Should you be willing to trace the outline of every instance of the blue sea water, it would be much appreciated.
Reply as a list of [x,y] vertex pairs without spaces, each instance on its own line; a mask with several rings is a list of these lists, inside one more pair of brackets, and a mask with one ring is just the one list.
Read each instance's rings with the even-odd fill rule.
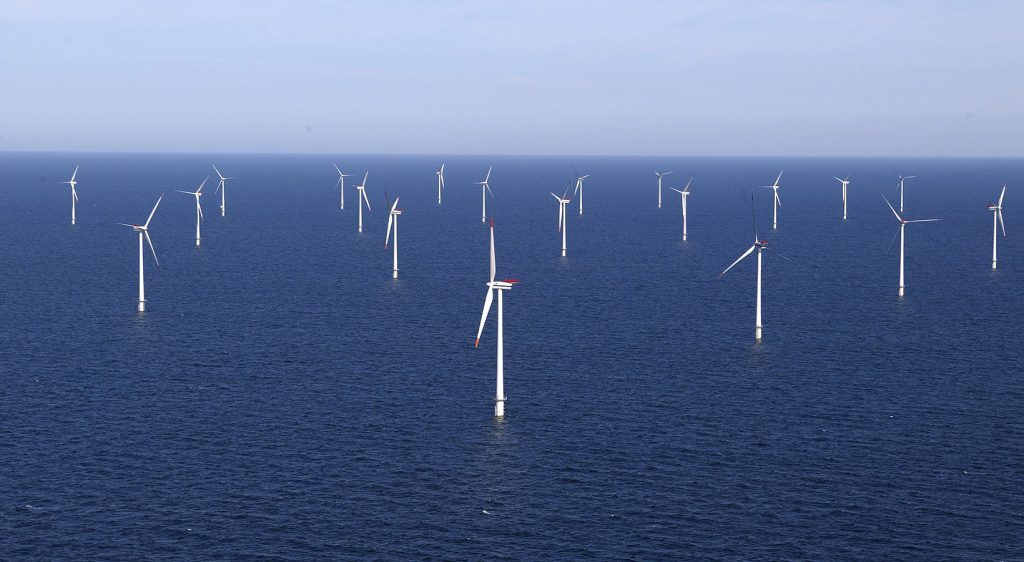
[[[0,154],[0,559],[593,559],[1022,559],[1024,555],[1024,362],[1020,340],[1023,260],[1024,160],[970,159],[625,158],[60,154]],[[486,290],[488,233],[480,218],[479,182],[491,164],[498,276],[521,279],[505,300],[506,419],[493,419],[495,339],[493,315],[478,349],[472,345]],[[756,194],[760,235],[793,262],[766,253],[764,268],[764,342],[754,344],[754,259],[716,278],[752,241],[750,193]],[[886,250],[898,227],[880,195],[895,196],[894,165],[907,175],[907,216],[944,220],[907,227],[907,297],[897,298],[898,246]],[[150,228],[162,269],[146,254],[148,310],[137,314],[137,236],[118,222],[143,222],[160,192],[167,192]],[[172,191],[193,189],[213,164],[229,177],[226,218],[207,183],[202,248],[194,248],[194,199]],[[582,218],[574,201],[568,220],[568,257],[561,258],[554,193],[565,189],[572,163],[588,174]],[[356,231],[356,191],[350,187],[340,211],[333,160],[349,174],[370,171],[367,189],[373,207],[361,236]],[[391,252],[385,249],[385,193],[401,197],[400,280],[391,280]],[[992,217],[986,206],[1006,181],[1007,238],[1000,240],[1000,270],[990,271]],[[682,243],[678,188],[692,174],[688,243]],[[80,163],[78,224],[70,227],[67,176]],[[769,184],[783,167],[779,229],[771,231]],[[837,176],[850,172],[849,220],[842,222]],[[437,207],[435,167],[446,161],[445,204]],[[654,169],[672,169],[659,210]]]

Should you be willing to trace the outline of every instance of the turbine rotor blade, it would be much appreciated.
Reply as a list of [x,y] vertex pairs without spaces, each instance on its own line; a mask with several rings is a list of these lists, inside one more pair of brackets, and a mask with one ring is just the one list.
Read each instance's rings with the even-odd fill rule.
[[1001,210],[1006,189],[1006,185],[1004,184],[1000,195],[998,200],[997,205]]
[[392,230],[392,226],[395,215],[389,213],[387,228],[387,233],[385,243],[385,248],[387,248],[389,243],[390,235]]
[[997,212],[997,214],[998,220],[1002,229],[1002,232],[1005,239],[1006,236],[1005,225],[1003,221],[1003,216],[1002,211],[1000,208]]
[[158,268],[160,267],[160,264],[154,249],[148,230],[143,230],[143,232],[150,249]]
[[148,226],[154,215],[162,199],[163,195],[164,194],[161,194],[153,208],[145,224],[144,223],[144,228]]
[[486,295],[478,331],[476,338],[475,347],[478,347],[486,321],[488,313],[492,304],[493,298],[493,288],[489,287]]
[[496,271],[495,246],[494,243],[494,234],[493,219],[490,224],[490,257],[489,280],[490,282],[494,282]]
[[737,264],[752,253],[758,245],[753,245],[747,250],[728,267],[719,274],[719,279],[723,276]]
[[893,213],[899,222],[904,222],[903,218],[899,215],[888,201],[886,197],[883,194],[883,199],[884,199],[887,205]]

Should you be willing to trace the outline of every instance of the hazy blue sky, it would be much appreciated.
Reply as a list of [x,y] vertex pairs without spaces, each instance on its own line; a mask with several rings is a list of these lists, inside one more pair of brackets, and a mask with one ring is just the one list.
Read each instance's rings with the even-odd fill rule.
[[604,1],[554,2],[512,1],[376,2],[254,1],[4,0],[0,6],[0,150],[119,150],[206,152],[440,153],[757,155],[1022,156],[1024,142],[1024,1],[799,1],[760,2]]

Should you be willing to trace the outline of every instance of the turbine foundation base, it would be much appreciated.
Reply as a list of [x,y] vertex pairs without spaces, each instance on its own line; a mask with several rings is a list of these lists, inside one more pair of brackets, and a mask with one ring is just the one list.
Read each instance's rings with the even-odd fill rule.
[[140,301],[138,302],[138,306],[137,308],[138,312],[144,312],[145,310],[145,301]]
[[504,399],[497,399],[495,405],[495,409],[494,413],[495,417],[504,417]]

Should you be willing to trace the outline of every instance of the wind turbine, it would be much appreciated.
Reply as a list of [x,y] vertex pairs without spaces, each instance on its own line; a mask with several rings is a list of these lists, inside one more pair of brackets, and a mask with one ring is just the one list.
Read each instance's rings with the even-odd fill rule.
[[489,192],[493,199],[493,194],[489,187],[489,177],[491,173],[493,166],[489,167],[489,168],[484,180],[481,182],[476,182],[476,184],[482,186],[482,222],[486,222],[486,197]]
[[906,220],[897,212],[883,195],[884,199],[900,224],[899,234],[900,240],[900,256],[899,279],[899,285],[898,294],[900,297],[904,296],[905,290],[904,280],[905,242],[905,226],[910,223],[935,222],[941,219],[928,219]]
[[225,216],[226,200],[226,180],[235,179],[234,177],[224,177],[214,164],[213,167],[219,178],[219,183],[217,188],[215,191],[215,196],[219,191],[221,194],[221,203],[220,208],[223,218]]
[[573,165],[573,171],[577,178],[576,182],[576,186],[573,193],[574,196],[579,195],[579,214],[583,216],[583,196],[584,180],[588,178],[589,174],[584,175],[580,176]]
[[904,211],[904,198],[905,180],[914,178],[917,176],[902,176],[897,170],[898,182],[897,189],[899,192],[900,198],[900,202],[899,209],[901,213]]
[[1002,230],[1004,238],[1006,237],[1005,229],[1005,225],[1003,221],[1002,208],[1003,201],[1006,189],[1005,183],[996,204],[989,203],[988,209],[993,211],[993,235],[992,258],[992,268],[994,271],[997,267],[997,236],[996,223],[998,222]]
[[498,292],[497,321],[497,353],[496,378],[495,417],[503,417],[505,398],[503,388],[503,315],[502,296],[503,292],[511,289],[514,284],[518,283],[518,279],[508,279],[500,281],[495,281],[495,274],[496,268],[495,259],[493,218],[490,224],[490,272],[487,292],[475,344],[478,348],[479,343],[493,299],[494,292]]
[[[387,232],[385,244],[385,249],[387,249],[391,234],[393,224],[394,232],[393,261],[393,279],[398,279],[398,222],[397,218],[403,211],[397,208],[399,197],[397,197],[393,204],[389,204],[389,214]],[[385,197],[387,202],[387,194],[385,191]]]
[[180,193],[192,195],[195,197],[197,217],[196,222],[196,238],[195,243],[198,248],[201,240],[200,233],[200,222],[204,219],[200,202],[200,198],[202,194],[202,190],[209,178],[208,175],[201,183],[196,192],[190,192],[179,190],[174,190]]
[[[768,240],[760,240],[757,232],[756,213],[755,211],[753,220],[755,237],[753,245],[748,249],[736,260],[732,264],[719,274],[719,279],[741,261],[757,249],[757,258],[756,305],[755,330],[755,341],[760,342],[762,338],[761,304],[762,300],[761,296],[762,278],[762,255],[764,251],[769,251],[789,261],[793,261],[788,258],[767,248]],[[753,209],[753,194],[752,196],[752,211]]]
[[368,171],[365,172],[364,178],[361,184],[355,187],[358,192],[357,200],[359,209],[358,218],[358,232],[362,233],[363,218],[362,204],[365,202],[368,212],[372,212],[372,210],[368,199],[365,193],[365,186],[368,176]]
[[691,177],[687,183],[683,190],[673,188],[669,188],[681,194],[682,221],[683,239],[684,243],[687,239],[687,200],[689,193],[689,189],[693,178]]
[[338,167],[336,163],[333,164],[339,176],[339,179],[337,183],[340,189],[340,209],[344,211],[344,192],[345,194],[344,185],[344,178],[352,176],[349,174],[344,174]]
[[843,214],[843,220],[847,220],[847,191],[848,185],[850,181],[850,174],[848,174],[844,180],[834,176],[834,179],[840,182],[842,190]]
[[145,309],[145,295],[144,286],[143,237],[149,246],[159,269],[159,263],[148,232],[148,227],[162,199],[163,194],[161,194],[153,208],[145,224],[143,225],[119,223],[121,225],[130,227],[139,234],[139,290],[138,311],[142,313]]
[[75,187],[77,183],[76,177],[79,167],[77,164],[70,181],[60,183],[69,184],[71,189],[72,202],[71,213],[71,224],[76,225],[76,203],[78,199],[77,193]]
[[781,201],[778,194],[778,191],[780,187],[779,182],[784,170],[782,170],[772,185],[766,186],[760,186],[773,189],[773,230],[777,228],[777,210],[781,205]]
[[567,198],[568,188],[567,186],[565,193],[560,197],[553,193],[550,194],[557,200],[559,205],[558,220],[558,230],[562,232],[562,248],[561,253],[562,257],[566,257],[567,215],[567,205],[571,203],[571,199]]
[[658,177],[658,208],[662,208],[662,177],[668,175],[675,172],[672,171],[661,173],[656,170],[655,169],[655,173]]
[[445,185],[444,182],[444,168],[445,164],[443,162],[440,167],[435,173],[438,177],[438,205],[441,205],[442,201],[442,191]]

